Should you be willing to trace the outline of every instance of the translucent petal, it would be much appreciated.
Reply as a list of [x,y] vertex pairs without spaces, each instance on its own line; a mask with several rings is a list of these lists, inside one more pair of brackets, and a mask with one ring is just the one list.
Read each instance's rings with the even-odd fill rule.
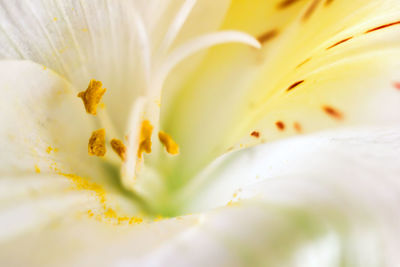
[[113,207],[117,211],[136,213],[138,208],[131,196],[122,189],[115,171],[116,167],[110,163],[88,155],[88,140],[93,130],[97,129],[95,123],[85,111],[74,87],[56,73],[37,64],[27,61],[0,61],[0,88],[2,88],[2,96],[0,100],[0,145],[2,149],[0,156],[0,229],[0,240],[8,239],[20,234],[46,226],[51,221],[61,217],[64,213],[73,216],[78,212],[86,212],[91,209],[97,210],[100,215],[104,213],[104,209]]
[[[77,217],[67,217],[42,230],[27,234],[22,238],[11,240],[0,247],[0,259],[3,264],[12,265],[51,266],[230,266],[341,266],[398,266],[399,231],[398,224],[400,217],[398,206],[400,201],[398,175],[400,171],[398,158],[400,139],[398,127],[381,128],[351,128],[295,138],[240,151],[227,160],[230,165],[220,175],[231,182],[235,178],[243,189],[237,194],[242,200],[237,203],[201,214],[181,217],[129,227],[116,227]],[[223,188],[220,193],[225,194]]]
[[[87,146],[88,138],[96,126],[85,112],[80,99],[76,95],[76,89],[69,83],[54,72],[39,65],[26,61],[0,61],[0,85],[2,92],[0,111],[1,136],[0,140],[2,149],[0,167],[0,174],[5,175],[11,174],[13,175],[38,172],[47,173],[58,170],[66,172],[77,171],[85,171],[82,175],[96,174],[97,163],[88,157]],[[86,166],[93,165],[92,170]]]
[[[166,165],[164,157],[160,162],[168,172],[172,191],[177,189],[214,158],[228,151],[303,133],[309,133],[329,128],[360,124],[391,123],[399,121],[399,105],[400,97],[398,89],[400,48],[398,39],[400,28],[396,22],[400,17],[400,5],[395,1],[351,1],[337,0],[332,2],[322,1],[288,1],[254,2],[234,1],[224,28],[234,27],[252,33],[265,45],[263,51],[229,45],[212,49],[203,63],[184,85],[180,95],[176,97],[163,121],[165,131],[171,133],[181,148],[181,154]],[[294,3],[282,9],[283,2]],[[243,12],[250,9],[257,12]]]
[[[119,1],[101,0],[87,1],[75,0],[61,1],[55,0],[47,1],[41,0],[27,1],[23,0],[18,2],[2,1],[0,5],[0,58],[32,60],[49,68],[64,76],[78,88],[85,89],[91,79],[101,80],[108,91],[104,98],[107,109],[116,128],[119,132],[117,138],[123,138],[130,109],[137,97],[146,93],[146,84],[150,78],[148,73],[160,63],[161,58],[152,58],[152,54],[156,55],[161,42],[182,5],[184,1],[161,1],[157,0],[149,1]],[[217,5],[210,0],[197,2],[190,13],[184,17],[188,24],[181,25],[174,35],[177,39],[173,45],[179,45],[190,38],[216,29],[221,22],[228,5],[228,0],[220,1]],[[210,10],[211,5],[213,10],[208,15],[208,21],[200,26],[198,22],[206,10]],[[143,42],[143,32],[148,38],[147,42]]]
[[[233,257],[238,266],[258,265],[267,266],[328,266],[340,266],[339,262],[352,266],[389,266],[398,264],[399,233],[397,225],[400,219],[400,214],[398,210],[400,185],[398,179],[400,171],[399,153],[400,131],[398,125],[390,127],[356,127],[328,131],[258,146],[233,153],[222,158],[202,177],[210,183],[203,184],[201,196],[187,192],[190,196],[198,196],[196,206],[189,206],[188,212],[205,211],[219,206],[220,213],[215,217],[207,215],[204,220],[204,227],[192,234],[176,240],[177,245],[170,245],[159,252],[161,260],[152,255],[158,263],[172,259],[171,255],[180,247],[186,247],[190,258],[181,257],[175,261],[182,265],[190,264],[192,257],[204,264],[214,264],[197,253],[211,254],[217,250],[215,258],[222,261],[229,266]],[[220,248],[228,248],[233,254],[214,247],[215,241],[204,245],[203,241],[192,242],[192,240],[207,240],[208,234],[215,235],[222,244]],[[303,252],[310,248],[310,262],[295,244],[300,244]],[[239,213],[234,216],[230,210],[225,205],[231,206]],[[205,251],[199,247],[211,247],[210,251]],[[227,253],[226,260],[220,258]],[[232,217],[221,215],[231,213]]]

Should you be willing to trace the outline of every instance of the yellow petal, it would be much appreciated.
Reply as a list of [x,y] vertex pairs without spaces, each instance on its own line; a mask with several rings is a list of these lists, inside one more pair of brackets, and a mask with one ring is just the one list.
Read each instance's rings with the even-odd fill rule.
[[339,0],[331,2],[321,1],[297,1],[283,9],[278,6],[284,1],[264,1],[248,2],[239,0],[233,2],[224,27],[229,28],[238,26],[258,37],[266,33],[263,51],[229,45],[212,49],[203,63],[182,88],[180,95],[172,102],[170,111],[164,117],[164,129],[174,136],[181,149],[179,157],[171,162],[167,176],[184,183],[198,171],[218,156],[228,151],[303,133],[308,133],[328,128],[359,124],[382,123],[394,123],[399,121],[399,93],[395,86],[399,76],[399,37],[400,26],[396,22],[400,20],[400,5],[395,1],[349,1]]

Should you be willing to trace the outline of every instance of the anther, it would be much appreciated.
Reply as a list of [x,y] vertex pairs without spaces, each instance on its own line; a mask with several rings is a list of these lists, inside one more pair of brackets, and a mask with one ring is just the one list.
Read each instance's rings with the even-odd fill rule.
[[173,140],[171,136],[166,133],[162,131],[160,131],[158,135],[160,141],[164,146],[169,154],[174,155],[180,154],[179,153],[179,145]]
[[105,137],[105,129],[100,129],[93,132],[89,140],[88,147],[88,151],[89,155],[95,156],[102,157],[106,154]]
[[110,143],[111,145],[111,146],[117,155],[124,161],[126,160],[126,147],[121,140],[116,139],[112,139]]
[[153,127],[150,122],[151,121],[145,120],[142,122],[141,129],[140,138],[139,142],[139,146],[137,154],[138,158],[142,158],[143,151],[149,154],[152,150],[151,149],[152,144],[151,140],[152,130],[153,132]]
[[86,91],[84,91],[80,92],[77,96],[81,98],[84,104],[87,113],[94,115],[98,114],[97,113],[97,107],[100,102],[102,97],[106,91],[106,89],[102,87],[102,82],[98,81],[92,79],[90,82],[88,87]]

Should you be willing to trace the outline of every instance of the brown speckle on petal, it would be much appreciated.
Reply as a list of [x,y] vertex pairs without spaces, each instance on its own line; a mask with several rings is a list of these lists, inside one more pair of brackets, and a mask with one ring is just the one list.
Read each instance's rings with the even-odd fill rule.
[[275,124],[278,130],[283,131],[285,130],[285,124],[281,121],[277,121]]
[[320,2],[320,0],[314,0],[304,14],[302,18],[303,22],[307,21],[313,14],[318,6],[318,5]]
[[299,64],[296,68],[300,68],[301,67],[307,63],[313,58],[310,57],[308,58]]
[[300,123],[296,122],[294,122],[293,126],[295,130],[297,133],[301,133],[302,131],[302,127]]
[[264,33],[258,37],[257,38],[258,41],[262,44],[264,44],[273,39],[279,34],[279,31],[275,29],[273,30],[271,30]]
[[303,83],[304,83],[305,80],[300,80],[302,81],[298,81],[293,84],[286,89],[287,93],[288,92],[292,90]]
[[277,8],[280,9],[284,9],[289,7],[298,2],[300,1],[298,0],[284,0],[278,4]]
[[339,120],[343,119],[344,116],[343,115],[340,111],[330,106],[323,106],[322,108],[325,113],[335,119]]
[[335,0],[326,0],[325,2],[325,6],[327,6],[331,5],[334,1]]
[[348,41],[354,38],[353,36],[346,38],[334,44],[327,48],[327,50],[331,49]]
[[253,131],[251,134],[252,137],[259,138],[260,136],[260,132],[256,131]]
[[377,27],[371,29],[365,32],[366,34],[379,30],[394,26],[399,25],[400,25],[400,21],[395,21],[397,22],[390,23]]

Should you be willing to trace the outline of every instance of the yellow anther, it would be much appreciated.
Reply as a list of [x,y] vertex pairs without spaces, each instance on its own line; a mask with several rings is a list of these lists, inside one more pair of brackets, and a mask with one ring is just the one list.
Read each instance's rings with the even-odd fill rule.
[[97,107],[100,102],[102,97],[106,91],[106,89],[102,87],[102,82],[98,81],[92,79],[90,82],[88,87],[86,91],[83,91],[78,94],[78,97],[82,98],[85,108],[87,113],[94,115],[98,114],[97,113]]
[[105,137],[105,129],[100,129],[93,132],[89,140],[88,147],[88,151],[89,155],[98,156],[98,157],[102,157],[106,154]]
[[173,140],[171,136],[166,133],[162,131],[160,131],[158,135],[160,141],[165,147],[168,153],[172,155],[176,155],[179,154],[179,145]]
[[126,147],[121,140],[116,139],[112,139],[110,143],[111,143],[111,146],[113,149],[118,155],[122,160],[123,161],[127,160],[126,159]]
[[142,157],[143,152],[150,153],[151,153],[151,145],[152,147],[151,137],[153,129],[153,127],[150,122],[151,121],[145,120],[142,122],[141,129],[140,138],[139,142],[139,146],[138,150],[137,155],[139,158],[143,158]]

